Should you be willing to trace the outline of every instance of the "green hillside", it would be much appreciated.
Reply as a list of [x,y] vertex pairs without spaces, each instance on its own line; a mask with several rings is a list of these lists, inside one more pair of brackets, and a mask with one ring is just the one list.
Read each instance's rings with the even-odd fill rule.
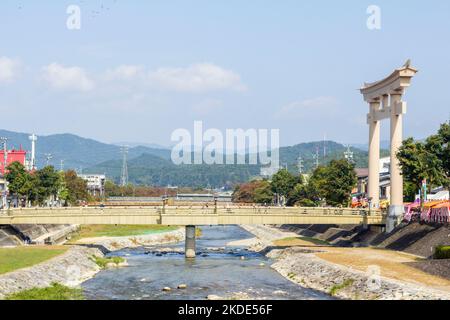
[[[137,184],[161,186],[174,185],[182,187],[215,187],[230,186],[236,183],[245,182],[254,177],[259,176],[260,172],[260,165],[181,165],[179,166],[175,165],[169,160],[153,155],[148,154],[144,154],[128,161],[129,182]],[[312,142],[310,143],[304,143],[289,147],[280,148],[280,165],[283,166],[287,165],[289,170],[294,173],[298,173],[297,162],[298,157],[302,156],[304,163],[304,173],[311,172],[315,167],[315,160],[313,157],[316,153],[317,146],[324,146],[322,142]],[[104,172],[114,181],[119,182],[122,164],[121,160],[108,161],[87,169],[90,172]],[[335,142],[329,141],[327,144],[327,153],[325,158],[323,155],[323,147],[319,150],[319,164],[325,164],[334,159],[342,159],[347,148],[344,146]],[[353,157],[356,167],[367,167],[367,152],[352,147]],[[387,152],[383,150],[382,155],[387,155]]]
[[[187,165],[175,166],[170,159],[171,151],[167,149],[155,148],[144,146],[136,146],[129,149],[128,160],[129,181],[136,184],[160,186],[173,185],[191,187],[221,187],[247,181],[260,174],[260,165]],[[70,134],[57,134],[46,136],[39,136],[37,144],[37,165],[42,168],[45,164],[45,153],[51,153],[53,158],[49,163],[59,168],[60,160],[64,160],[65,169],[76,169],[83,168],[83,173],[105,173],[110,179],[119,182],[122,165],[120,146],[104,143]],[[304,172],[311,172],[315,167],[314,156],[319,149],[319,164],[325,164],[334,159],[343,158],[347,149],[344,145],[331,141],[326,142],[326,153],[325,158],[323,150],[324,141],[304,143],[293,146],[280,148],[280,166],[287,167],[293,173],[298,173],[297,160],[300,155],[303,159]],[[8,146],[17,148],[21,146],[26,150],[30,150],[29,134],[0,130],[0,136],[5,136],[9,139]],[[367,152],[356,148],[352,148],[354,161],[357,167],[367,167]],[[382,156],[388,155],[387,151],[381,151]]]
[[[73,168],[71,169],[87,168],[108,160],[121,158],[120,146],[99,142],[92,139],[83,138],[72,134],[56,134],[47,136],[38,136],[36,152],[37,167],[45,166],[46,162],[45,154],[52,154],[51,164],[59,168],[61,160],[64,160],[65,169]],[[27,151],[31,150],[31,144],[28,138],[30,134],[0,130],[0,136],[8,138],[8,148],[19,148],[20,146]],[[170,151],[162,149],[154,149],[140,146],[129,149],[129,158],[135,158],[145,153],[152,154],[168,159],[170,158]]]

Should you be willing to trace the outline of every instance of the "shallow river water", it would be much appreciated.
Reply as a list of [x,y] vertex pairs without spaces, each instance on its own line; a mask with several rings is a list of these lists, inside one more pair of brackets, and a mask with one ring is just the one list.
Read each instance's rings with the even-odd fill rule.
[[[225,247],[228,242],[253,237],[250,233],[237,226],[215,226],[213,227],[202,227],[202,235],[197,241],[197,250],[199,254],[195,260],[186,260],[182,252],[171,252],[163,254],[155,252],[158,248],[172,248],[176,251],[183,247],[184,243],[167,246],[144,247],[117,251],[112,254],[122,256],[127,259],[129,266],[124,268],[105,270],[83,284],[84,293],[88,299],[123,299],[127,300],[184,299],[195,300],[204,299],[209,295],[217,295],[221,297],[228,298],[238,295],[252,299],[329,299],[326,295],[317,292],[313,290],[303,288],[285,279],[274,270],[270,268],[271,260],[262,255],[248,251],[243,247]],[[171,292],[162,292],[163,287],[173,288]],[[187,289],[176,289],[181,284],[187,284]],[[220,248],[219,252],[214,250]]]

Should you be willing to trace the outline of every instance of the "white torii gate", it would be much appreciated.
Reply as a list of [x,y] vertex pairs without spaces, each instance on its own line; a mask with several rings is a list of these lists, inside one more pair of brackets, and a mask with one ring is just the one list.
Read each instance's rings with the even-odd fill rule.
[[390,179],[391,183],[389,212],[386,221],[386,231],[389,232],[395,227],[399,219],[404,214],[403,197],[403,179],[396,154],[402,143],[403,137],[403,116],[406,112],[406,102],[402,101],[402,96],[406,90],[410,85],[412,77],[419,71],[411,66],[409,59],[402,68],[397,69],[385,79],[372,83],[365,83],[360,90],[369,106],[369,113],[367,117],[367,121],[369,125],[369,166],[368,189],[368,197],[372,199],[372,207],[379,208],[379,170],[380,148],[380,121],[384,119],[390,118]]

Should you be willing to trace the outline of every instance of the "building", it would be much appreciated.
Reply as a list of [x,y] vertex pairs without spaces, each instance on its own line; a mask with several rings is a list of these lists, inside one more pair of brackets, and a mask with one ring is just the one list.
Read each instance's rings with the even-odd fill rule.
[[25,166],[26,164],[26,151],[22,150],[23,149],[15,150],[11,150],[7,151],[7,162],[5,166],[4,161],[5,157],[4,150],[0,150],[0,175],[4,175],[5,171],[5,167],[9,165],[14,162],[18,162]]
[[87,182],[87,184],[88,192],[93,196],[98,196],[103,197],[105,193],[105,186],[106,176],[103,174],[82,174],[78,176]]
[[[386,157],[379,160],[379,188],[380,200],[385,200],[390,201],[390,158]],[[357,175],[358,183],[356,188],[353,193],[361,195],[366,195],[368,191],[368,180],[369,172],[368,168],[357,168],[355,170]]]

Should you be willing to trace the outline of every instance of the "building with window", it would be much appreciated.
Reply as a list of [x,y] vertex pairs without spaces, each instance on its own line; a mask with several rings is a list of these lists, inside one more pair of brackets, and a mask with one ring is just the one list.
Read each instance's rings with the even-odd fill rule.
[[105,194],[105,186],[106,176],[103,174],[82,174],[78,176],[87,182],[87,185],[88,191],[92,196],[96,196],[103,197]]

